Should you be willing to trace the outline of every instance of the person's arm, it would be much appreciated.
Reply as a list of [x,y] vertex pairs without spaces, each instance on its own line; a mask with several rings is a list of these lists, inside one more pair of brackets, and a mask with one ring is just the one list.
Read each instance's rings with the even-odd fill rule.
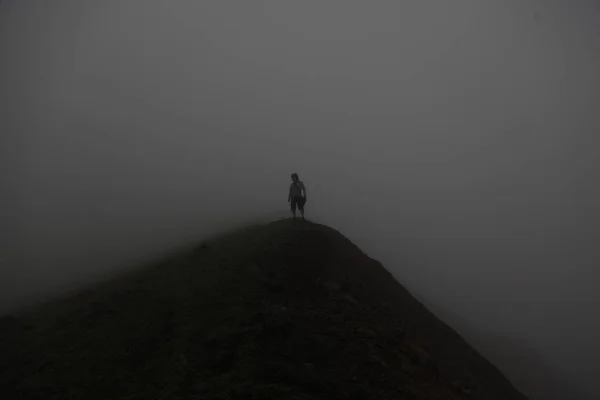
[[306,198],[307,197],[307,193],[305,184],[303,183],[302,182],[302,186],[301,188],[304,194],[304,198]]
[[291,202],[291,197],[292,187],[290,186],[288,193],[288,202]]

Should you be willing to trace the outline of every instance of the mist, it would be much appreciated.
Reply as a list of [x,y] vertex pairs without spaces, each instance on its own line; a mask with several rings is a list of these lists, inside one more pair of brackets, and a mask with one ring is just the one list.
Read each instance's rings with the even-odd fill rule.
[[291,172],[298,172],[308,189],[307,218],[338,229],[372,257],[378,259],[410,290],[502,370],[515,386],[534,399],[600,399],[600,342],[600,246],[600,190],[597,183],[600,166],[600,3],[592,0],[320,1],[140,1],[0,1],[0,130],[2,158],[0,310],[4,313],[74,290],[232,228],[288,216],[287,191]]

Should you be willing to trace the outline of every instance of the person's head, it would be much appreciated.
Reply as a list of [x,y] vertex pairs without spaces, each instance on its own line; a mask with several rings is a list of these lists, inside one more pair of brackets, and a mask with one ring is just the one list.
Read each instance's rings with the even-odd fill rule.
[[297,182],[299,179],[299,178],[297,173],[293,173],[291,176],[291,178],[293,182]]

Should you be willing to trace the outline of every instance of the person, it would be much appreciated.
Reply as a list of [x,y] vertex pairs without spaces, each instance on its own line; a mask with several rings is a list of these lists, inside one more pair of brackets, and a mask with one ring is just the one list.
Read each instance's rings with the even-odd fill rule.
[[306,202],[306,188],[302,181],[300,181],[297,173],[293,173],[291,176],[292,180],[292,183],[289,190],[288,201],[290,204],[294,221],[296,218],[296,209],[297,207],[300,211],[302,219],[305,220],[304,211],[304,206]]

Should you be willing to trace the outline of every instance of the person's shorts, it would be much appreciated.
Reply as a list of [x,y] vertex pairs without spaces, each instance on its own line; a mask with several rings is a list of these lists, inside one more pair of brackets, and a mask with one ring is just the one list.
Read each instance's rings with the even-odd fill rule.
[[297,208],[302,211],[304,210],[304,206],[306,202],[306,198],[302,196],[294,196],[296,197],[292,197],[291,202],[290,201],[292,211],[295,211],[296,209]]

